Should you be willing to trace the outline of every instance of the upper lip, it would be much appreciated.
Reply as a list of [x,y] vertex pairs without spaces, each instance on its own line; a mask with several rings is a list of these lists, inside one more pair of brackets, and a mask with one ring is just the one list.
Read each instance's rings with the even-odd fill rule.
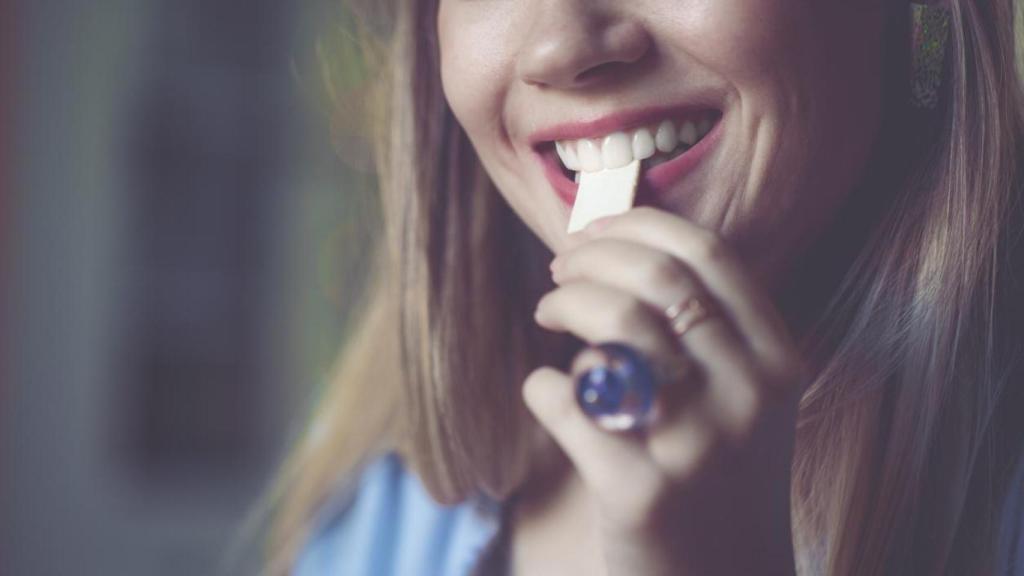
[[715,107],[708,104],[688,103],[687,104],[636,108],[616,112],[595,118],[583,120],[565,122],[539,129],[529,135],[528,141],[532,148],[549,142],[598,138],[620,131],[626,131],[667,118],[674,118],[709,110]]

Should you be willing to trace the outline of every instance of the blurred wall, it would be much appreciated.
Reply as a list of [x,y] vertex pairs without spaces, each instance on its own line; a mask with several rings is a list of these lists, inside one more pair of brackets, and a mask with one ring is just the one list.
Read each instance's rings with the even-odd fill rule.
[[353,182],[364,181],[335,158],[324,103],[317,95],[317,39],[335,34],[344,17],[336,0],[91,0],[22,0],[16,4],[15,73],[12,136],[13,189],[3,200],[9,253],[2,322],[7,353],[0,399],[0,575],[249,573],[257,562],[253,547],[241,547],[241,563],[227,564],[242,523],[296,433],[340,341],[347,308],[338,291],[354,272],[344,261]]

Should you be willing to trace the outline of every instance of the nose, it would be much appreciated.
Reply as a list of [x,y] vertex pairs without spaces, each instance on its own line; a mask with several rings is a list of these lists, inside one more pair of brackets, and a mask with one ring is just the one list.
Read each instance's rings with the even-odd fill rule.
[[652,38],[643,24],[630,18],[601,11],[592,0],[551,0],[538,3],[516,62],[516,72],[522,81],[532,86],[568,89],[582,87],[622,73],[624,69],[643,61],[652,48]]

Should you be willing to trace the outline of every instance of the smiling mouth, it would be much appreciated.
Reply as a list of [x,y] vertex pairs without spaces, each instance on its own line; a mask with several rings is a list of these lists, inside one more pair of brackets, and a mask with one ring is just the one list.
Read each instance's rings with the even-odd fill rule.
[[623,131],[616,131],[599,138],[586,138],[575,140],[560,140],[546,143],[547,154],[554,155],[564,177],[572,182],[579,182],[580,172],[594,172],[622,167],[637,159],[642,161],[641,168],[645,171],[677,158],[698,144],[715,126],[721,115],[717,110],[706,110],[691,113],[682,118],[666,118],[654,123]]

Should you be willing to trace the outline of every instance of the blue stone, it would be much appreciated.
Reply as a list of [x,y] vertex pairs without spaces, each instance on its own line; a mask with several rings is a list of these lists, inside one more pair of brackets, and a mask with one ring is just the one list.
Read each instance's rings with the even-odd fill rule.
[[620,430],[631,429],[646,424],[649,420],[657,388],[657,383],[650,365],[642,355],[630,346],[615,341],[595,346],[606,355],[607,364],[590,369],[578,376],[576,383],[576,400],[586,415],[597,420],[605,427]]

